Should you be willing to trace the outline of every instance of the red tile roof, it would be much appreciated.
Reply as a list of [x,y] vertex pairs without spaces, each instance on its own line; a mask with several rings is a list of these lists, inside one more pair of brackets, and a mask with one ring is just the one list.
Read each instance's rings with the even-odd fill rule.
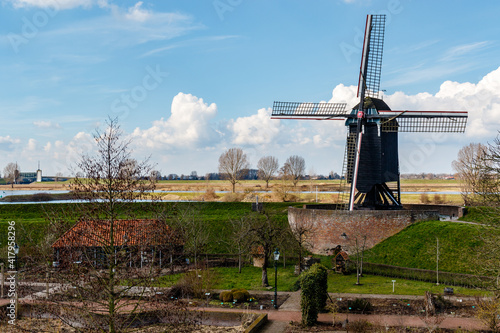
[[349,256],[348,255],[345,251],[342,251],[338,253],[335,258],[339,257],[340,256],[345,260],[349,260]]
[[[182,245],[181,240],[174,234],[169,226],[165,223],[157,220],[143,219],[135,220],[115,220],[113,224],[113,246],[138,246],[142,245],[153,246],[172,244]],[[106,220],[101,220],[97,221],[91,220],[82,220],[77,223],[57,240],[52,246],[53,248],[72,247],[102,247],[110,245],[110,222]]]

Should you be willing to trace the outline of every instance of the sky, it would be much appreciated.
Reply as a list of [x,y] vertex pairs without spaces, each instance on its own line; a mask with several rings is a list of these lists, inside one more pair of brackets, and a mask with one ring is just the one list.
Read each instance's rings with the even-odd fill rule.
[[162,175],[217,172],[219,155],[231,147],[241,147],[247,155],[253,169],[262,156],[277,156],[281,166],[290,155],[300,155],[306,160],[306,173],[325,174],[342,171],[346,129],[342,121],[270,120],[272,101],[318,102],[348,102],[348,108],[354,107],[366,14],[387,14],[381,85],[385,101],[394,110],[422,110],[469,111],[467,132],[459,134],[400,133],[400,173],[453,173],[451,165],[461,147],[473,142],[493,142],[500,127],[500,27],[498,21],[500,2],[492,0],[479,1],[445,0],[325,0],[309,1],[287,0],[153,0],[0,0],[0,118],[0,173],[9,162],[17,162],[22,171],[36,171],[39,162],[44,175],[73,175],[79,155],[92,152],[95,146],[92,137],[96,129],[104,129],[108,118],[117,118],[125,137],[132,140],[133,156],[140,160],[148,157]]

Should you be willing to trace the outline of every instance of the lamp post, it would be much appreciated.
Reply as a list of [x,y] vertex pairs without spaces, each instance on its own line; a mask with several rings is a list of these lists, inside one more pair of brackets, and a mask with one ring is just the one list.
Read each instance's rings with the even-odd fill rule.
[[278,308],[277,301],[277,262],[279,259],[280,253],[278,250],[278,248],[276,248],[276,249],[273,254],[274,254],[274,259],[275,277],[275,287],[274,304],[274,308],[276,309]]

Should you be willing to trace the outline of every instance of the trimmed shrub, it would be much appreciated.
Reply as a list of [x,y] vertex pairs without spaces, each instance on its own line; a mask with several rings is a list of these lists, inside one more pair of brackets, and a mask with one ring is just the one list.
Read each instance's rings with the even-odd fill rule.
[[233,289],[230,291],[224,291],[220,293],[219,298],[221,301],[226,302],[230,302],[234,301],[239,303],[246,302],[250,297],[250,296],[249,292],[245,289],[241,288],[242,289]]
[[230,291],[222,291],[219,296],[219,299],[224,302],[232,302],[233,300],[233,293]]
[[250,298],[250,294],[249,293],[246,289],[242,288],[238,289],[232,289],[231,291],[233,295],[233,300],[237,302],[245,302]]
[[233,299],[234,301],[242,303],[242,302],[246,302],[249,297],[249,295],[248,291],[244,290],[239,290],[234,292],[233,293]]
[[309,270],[302,273],[300,277],[301,291],[302,326],[313,326],[317,321],[319,311],[325,307],[327,297],[327,268],[320,264],[314,264]]
[[316,287],[317,289],[316,294],[317,294],[319,310],[321,311],[325,308],[328,295],[327,286],[328,288],[328,275],[327,268],[323,265],[319,264],[315,264],[311,266],[311,270],[317,275],[317,282]]

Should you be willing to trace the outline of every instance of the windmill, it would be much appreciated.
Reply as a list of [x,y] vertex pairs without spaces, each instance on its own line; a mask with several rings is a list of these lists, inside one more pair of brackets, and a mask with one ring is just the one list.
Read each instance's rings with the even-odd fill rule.
[[367,15],[358,86],[359,103],[350,112],[346,111],[347,103],[321,103],[273,102],[272,119],[345,120],[345,124],[348,128],[343,175],[349,189],[348,209],[401,209],[400,180],[398,150],[398,132],[439,132],[464,133],[468,114],[461,111],[394,111],[379,97],[385,24],[385,15]]

